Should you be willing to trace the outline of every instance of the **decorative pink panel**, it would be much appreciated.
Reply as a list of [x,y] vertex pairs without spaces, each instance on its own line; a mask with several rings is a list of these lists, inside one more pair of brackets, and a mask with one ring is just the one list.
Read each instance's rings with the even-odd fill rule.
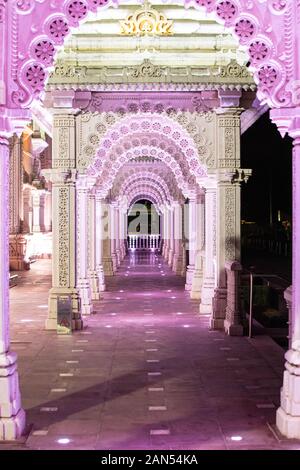
[[[300,78],[298,54],[295,41],[300,32],[296,21],[299,17],[299,1],[293,0],[181,0],[188,7],[207,10],[216,20],[225,24],[249,50],[250,67],[259,86],[258,96],[273,107],[293,106],[293,89],[295,81]],[[101,8],[105,8],[119,2],[110,0],[11,0],[7,2],[0,0],[0,24],[5,22],[9,37],[7,47],[2,47],[0,53],[7,55],[6,73],[7,91],[6,99],[8,107],[28,107],[34,97],[39,96],[47,77],[49,66],[53,63],[55,50],[61,45],[70,31],[70,27],[75,27],[86,18],[89,12],[101,12]]]

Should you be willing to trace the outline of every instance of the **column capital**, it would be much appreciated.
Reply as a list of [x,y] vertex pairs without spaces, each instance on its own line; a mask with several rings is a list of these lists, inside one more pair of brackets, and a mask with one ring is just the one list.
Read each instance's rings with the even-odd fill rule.
[[173,200],[171,204],[173,209],[177,208],[182,205],[180,203],[180,202],[176,200],[174,202]]
[[106,202],[105,201],[105,195],[103,191],[96,187],[95,188],[95,194],[96,200],[102,203]]
[[242,92],[238,90],[225,90],[219,89],[218,91],[218,95],[220,103],[221,108],[225,108],[226,109],[230,107],[237,108],[239,108],[240,102],[240,100],[242,96]]
[[45,169],[47,170],[42,170],[41,174],[45,177],[46,180],[51,182],[51,183],[59,185],[60,184],[75,183],[76,181],[77,175],[77,171],[75,170],[70,170],[50,169]]
[[111,206],[115,209],[119,209],[119,201],[117,200],[112,200],[110,203]]
[[296,139],[300,137],[300,106],[295,108],[275,108],[270,111],[270,116],[271,120],[277,127],[282,137],[283,137],[288,133],[292,138]]
[[76,114],[80,113],[82,109],[86,108],[90,102],[92,95],[92,93],[88,91],[64,90],[53,90],[45,92],[45,98],[44,102],[47,108],[50,108],[51,112],[55,115],[55,114],[65,112],[69,114]]
[[2,108],[0,112],[0,136],[3,136],[3,138],[10,138],[14,133],[18,135],[19,138],[22,133],[24,128],[31,118],[31,114],[29,109],[16,109]]
[[197,203],[200,204],[204,204],[205,202],[205,191],[202,191],[198,193],[197,196]]
[[225,107],[220,107],[215,109],[215,113],[216,113],[218,117],[234,117],[239,118],[242,113],[244,110],[244,108],[231,106],[233,107],[223,106]]
[[218,185],[227,184],[236,184],[244,182],[247,182],[252,173],[252,169],[224,169],[226,170],[219,171],[216,175],[216,180]]
[[87,175],[78,175],[77,178],[76,182],[76,186],[79,191],[83,191],[86,192],[92,189],[94,186],[96,182],[96,178],[85,176]]
[[217,187],[217,181],[213,174],[211,177],[206,178],[203,180],[203,184],[205,192],[205,193],[215,191]]

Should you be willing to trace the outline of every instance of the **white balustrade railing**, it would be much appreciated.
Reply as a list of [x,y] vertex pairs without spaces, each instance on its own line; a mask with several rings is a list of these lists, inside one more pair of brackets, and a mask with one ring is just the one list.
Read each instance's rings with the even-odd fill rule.
[[144,235],[140,234],[136,235],[132,234],[128,235],[128,248],[131,249],[159,249],[160,247],[160,238],[161,238],[159,234]]

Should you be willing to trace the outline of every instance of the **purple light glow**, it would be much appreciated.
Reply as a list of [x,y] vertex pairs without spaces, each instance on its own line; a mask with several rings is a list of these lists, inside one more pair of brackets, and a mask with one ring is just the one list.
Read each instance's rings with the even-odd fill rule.
[[62,445],[66,445],[70,443],[72,441],[68,438],[61,438],[57,440],[58,443]]

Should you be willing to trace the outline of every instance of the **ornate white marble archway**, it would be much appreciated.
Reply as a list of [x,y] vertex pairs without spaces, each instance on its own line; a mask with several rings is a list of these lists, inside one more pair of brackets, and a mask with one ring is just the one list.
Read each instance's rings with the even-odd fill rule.
[[[0,439],[14,439],[21,435],[25,422],[24,413],[21,407],[16,366],[16,355],[10,352],[8,329],[9,317],[8,292],[8,165],[8,138],[15,132],[19,132],[30,115],[29,109],[34,98],[40,96],[57,48],[69,33],[71,27],[75,27],[88,16],[88,12],[107,7],[111,4],[108,0],[67,0],[59,2],[48,2],[40,0],[14,0],[10,2],[0,0],[0,35],[2,43],[0,54],[0,123],[1,127],[0,142],[0,193],[2,202],[0,206],[1,225],[0,240],[0,276],[2,289],[0,303],[0,379],[5,391],[1,402]],[[294,325],[291,351],[287,353],[285,378],[277,424],[282,433],[290,437],[300,437],[300,414],[299,410],[300,392],[299,378],[300,348],[300,265],[299,261],[300,233],[298,215],[300,203],[300,111],[298,90],[300,77],[299,68],[299,2],[291,0],[267,0],[256,2],[245,0],[196,0],[192,2],[186,0],[184,4],[198,8],[204,8],[218,20],[224,22],[247,48],[258,89],[258,96],[273,109],[272,118],[284,135],[287,131],[294,139],[294,172],[293,279],[292,302]],[[77,176],[73,158],[67,158],[52,174],[53,190],[60,203],[56,210],[64,224],[60,225],[56,242],[70,262],[61,265],[54,277],[58,284],[57,289],[69,289],[74,308],[74,323],[80,326],[81,320],[77,314],[78,295],[73,274],[76,270],[74,253],[75,233],[71,215],[75,207]],[[216,187],[212,184],[205,187],[212,208],[222,191],[227,205],[236,201],[235,192],[229,185],[223,173]],[[71,136],[75,118],[68,116],[66,127]],[[222,296],[222,280],[218,294]],[[66,157],[73,157],[72,152],[68,151]],[[222,261],[216,248],[220,266]],[[228,253],[234,249],[228,245]],[[222,235],[220,225],[218,237]],[[5,59],[8,52],[9,60]]]

